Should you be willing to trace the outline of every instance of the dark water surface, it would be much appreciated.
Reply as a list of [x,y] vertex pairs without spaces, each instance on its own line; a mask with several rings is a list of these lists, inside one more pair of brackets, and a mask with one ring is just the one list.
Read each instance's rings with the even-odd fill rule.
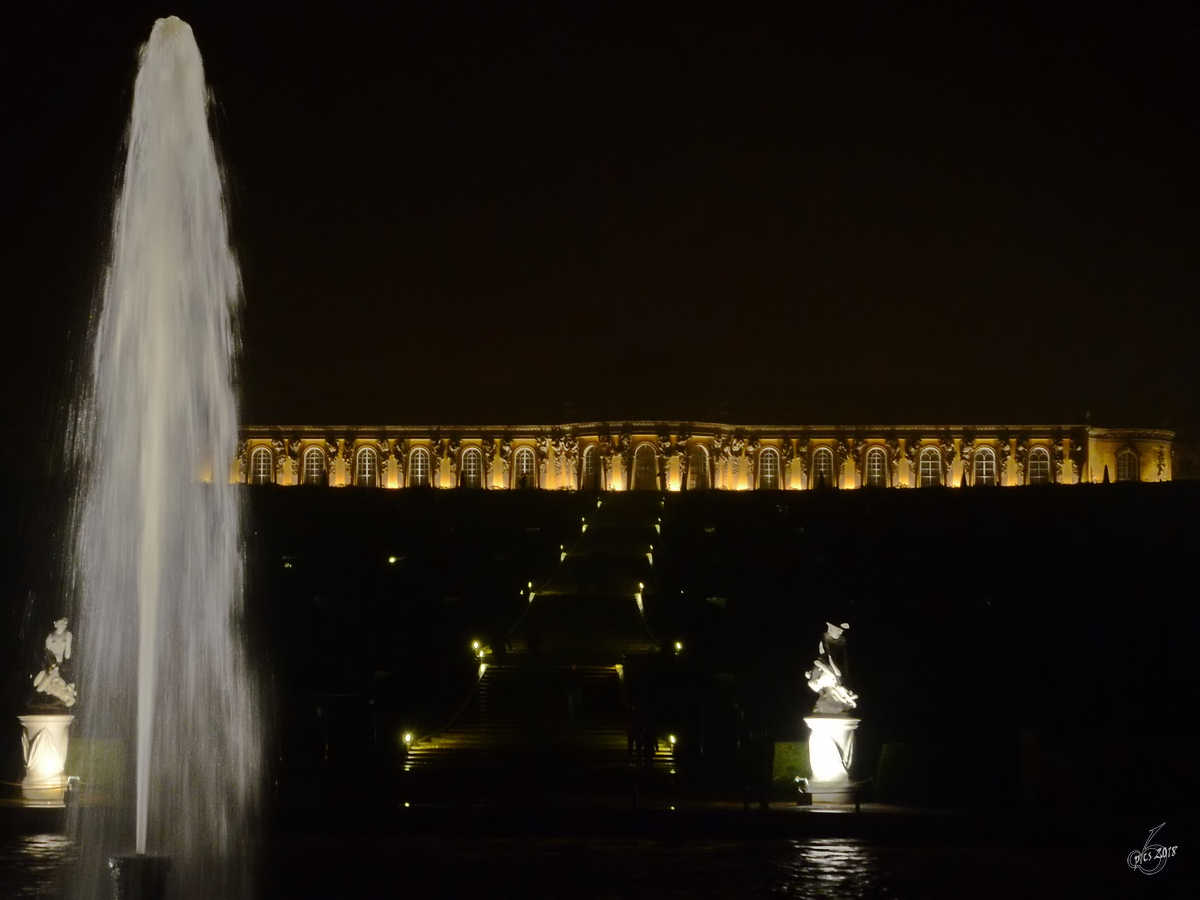
[[[803,898],[980,898],[1184,896],[1179,880],[1166,871],[1154,876],[1140,875],[1108,851],[964,847],[884,846],[850,838],[735,840],[598,837],[403,835],[293,837],[279,840],[263,854],[257,894],[264,899],[363,900],[431,895],[460,898],[511,897],[580,898],[790,897]],[[73,856],[70,842],[59,834],[0,837],[0,898],[59,898],[59,878]]]

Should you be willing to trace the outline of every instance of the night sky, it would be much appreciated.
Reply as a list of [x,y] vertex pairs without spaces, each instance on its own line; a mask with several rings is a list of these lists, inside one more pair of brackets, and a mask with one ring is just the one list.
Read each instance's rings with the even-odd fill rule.
[[215,98],[212,118],[227,175],[233,236],[244,282],[242,400],[246,423],[329,424],[541,423],[646,417],[743,423],[918,423],[1069,422],[1190,429],[1200,426],[1200,375],[1195,364],[1200,294],[1200,7],[1194,2],[765,3],[453,3],[443,1],[308,14],[282,4],[9,4],[0,15],[0,170],[3,174],[0,258],[6,315],[0,345],[2,427],[55,429],[103,264],[139,45],[158,16],[176,13],[192,24]]

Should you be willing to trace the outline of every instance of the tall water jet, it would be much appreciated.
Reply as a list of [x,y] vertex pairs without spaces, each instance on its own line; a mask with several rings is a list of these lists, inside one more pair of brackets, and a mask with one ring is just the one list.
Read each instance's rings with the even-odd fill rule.
[[93,782],[79,813],[80,896],[105,896],[103,857],[132,850],[171,857],[172,896],[231,897],[250,894],[244,870],[247,820],[255,805],[259,760],[256,708],[242,630],[241,505],[228,474],[236,443],[237,415],[232,379],[239,278],[227,235],[219,165],[207,125],[207,93],[200,54],[189,26],[176,18],[157,20],[139,59],[122,184],[114,215],[111,259],[94,324],[92,380],[78,411],[76,443],[82,483],[75,547],[82,673],[88,703],[80,711],[79,734],[91,757],[80,762]]

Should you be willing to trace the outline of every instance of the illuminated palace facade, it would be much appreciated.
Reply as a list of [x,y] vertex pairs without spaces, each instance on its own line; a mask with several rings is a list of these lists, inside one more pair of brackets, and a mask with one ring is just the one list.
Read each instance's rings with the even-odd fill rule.
[[231,474],[235,481],[254,484],[349,486],[369,488],[559,489],[572,490],[783,490],[1061,484],[1110,481],[1162,482],[1172,480],[1172,431],[1097,428],[1086,426],[912,426],[896,427],[737,426],[709,423],[645,421],[547,426],[375,427],[245,427]]

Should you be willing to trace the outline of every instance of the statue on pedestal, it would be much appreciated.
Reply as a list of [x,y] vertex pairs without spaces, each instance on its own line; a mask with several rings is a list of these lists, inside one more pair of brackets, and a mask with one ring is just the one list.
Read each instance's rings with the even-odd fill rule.
[[34,691],[29,704],[30,710],[27,714],[18,716],[23,728],[22,745],[26,767],[26,773],[21,786],[24,799],[27,804],[57,806],[63,803],[67,781],[65,770],[69,739],[68,728],[75,717],[65,711],[77,703],[76,685],[68,681],[63,671],[72,654],[72,633],[67,630],[68,620],[64,617],[54,622],[54,630],[47,637],[44,644],[46,653],[42,669],[32,678]]
[[811,732],[809,739],[809,761],[813,777],[809,790],[821,802],[850,802],[858,797],[850,775],[854,757],[854,733],[860,721],[847,713],[857,706],[858,695],[848,689],[842,680],[849,674],[845,633],[849,626],[845,622],[839,626],[828,622],[819,644],[818,657],[805,675],[809,686],[818,695],[812,713],[804,719]]
[[845,622],[840,626],[827,622],[827,628],[819,643],[818,658],[814,661],[812,669],[805,673],[808,685],[818,696],[812,712],[817,715],[840,715],[855,707],[857,696],[844,685],[843,679],[848,671],[845,632],[849,627]]

